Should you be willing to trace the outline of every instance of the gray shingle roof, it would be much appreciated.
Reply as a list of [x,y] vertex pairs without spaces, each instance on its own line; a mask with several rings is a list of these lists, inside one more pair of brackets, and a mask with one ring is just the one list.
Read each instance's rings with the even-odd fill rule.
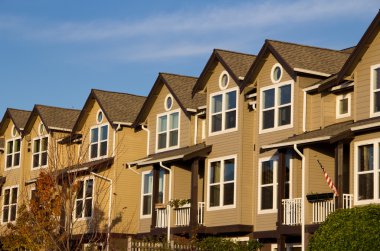
[[70,130],[72,129],[79,115],[80,111],[80,110],[71,109],[56,107],[41,105],[37,105],[36,104],[35,109],[37,111],[41,118],[44,124],[48,129],[53,128],[59,128],[63,129]]
[[349,51],[342,51],[329,49],[310,46],[291,43],[271,40],[268,40],[268,42],[293,69],[298,68],[320,72],[328,74],[333,74],[338,72],[342,67],[350,55]]
[[192,91],[195,84],[197,80],[195,77],[185,76],[167,73],[159,73],[163,78],[168,86],[173,95],[174,95],[178,98],[180,103],[182,104],[184,108],[189,108],[196,109],[200,106],[206,105],[206,95],[204,94],[198,93],[192,97]]
[[10,108],[7,109],[7,110],[12,119],[16,126],[16,127],[20,128],[24,128],[28,120],[31,113],[30,111],[21,110]]
[[135,120],[142,107],[147,97],[134,95],[126,93],[113,92],[100,90],[95,90],[95,88],[92,92],[96,98],[99,104],[102,108],[103,112],[105,112],[107,117],[111,123],[118,122],[133,123]]
[[249,69],[256,58],[256,56],[254,55],[237,52],[230,51],[218,49],[214,49],[225,62],[229,67],[236,77],[245,77]]

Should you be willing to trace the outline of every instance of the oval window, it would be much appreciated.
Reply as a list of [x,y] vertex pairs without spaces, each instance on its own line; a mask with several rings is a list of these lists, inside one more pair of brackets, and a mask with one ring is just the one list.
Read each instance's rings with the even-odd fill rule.
[[17,133],[17,130],[15,126],[13,126],[12,131],[12,137],[16,137]]
[[272,77],[272,82],[277,83],[281,80],[282,76],[282,68],[280,64],[275,64],[272,69],[272,74],[271,79]]
[[97,122],[100,123],[102,122],[103,118],[103,112],[101,111],[99,111],[97,115]]
[[166,110],[170,110],[171,109],[173,104],[173,100],[171,95],[168,95],[166,98],[165,104],[165,108]]
[[42,124],[44,123],[40,123],[39,128],[39,134],[42,135],[44,133],[45,129],[44,125]]
[[222,73],[219,79],[219,85],[221,89],[225,89],[228,85],[229,81],[229,76],[227,72],[226,71],[222,72]]

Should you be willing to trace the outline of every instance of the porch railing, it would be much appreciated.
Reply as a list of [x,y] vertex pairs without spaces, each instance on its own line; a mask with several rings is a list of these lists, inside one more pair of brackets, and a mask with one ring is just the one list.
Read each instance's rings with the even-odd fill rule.
[[204,214],[205,202],[198,202],[198,214],[197,219],[198,217],[198,223],[199,225],[203,225],[204,223]]
[[175,209],[175,226],[189,226],[190,224],[190,211],[191,205],[189,204],[187,204]]
[[168,211],[166,207],[164,208],[156,208],[156,228],[165,228],[167,227],[168,217],[167,219],[168,214]]
[[343,194],[343,208],[345,209],[349,209],[353,207],[353,195],[351,194]]
[[302,224],[301,223],[301,215],[302,203],[302,199],[300,198],[296,198],[294,199],[284,199],[282,200],[283,212],[283,224],[286,225],[292,225],[290,226]]
[[312,205],[312,223],[320,223],[324,222],[329,214],[335,211],[335,196],[334,199],[323,201],[313,202]]

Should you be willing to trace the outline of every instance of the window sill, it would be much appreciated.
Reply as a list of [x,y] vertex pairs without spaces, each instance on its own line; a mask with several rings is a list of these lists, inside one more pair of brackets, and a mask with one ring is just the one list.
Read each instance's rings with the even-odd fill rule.
[[140,219],[148,219],[152,218],[152,217],[151,213],[150,215],[140,215]]
[[222,210],[235,209],[236,207],[235,203],[234,205],[223,206],[207,207],[207,211],[217,211]]
[[20,168],[20,166],[13,166],[15,167],[4,168],[4,171],[9,171]]
[[259,209],[257,214],[272,214],[277,213],[277,209],[269,209],[263,210]]
[[261,129],[259,130],[259,134],[263,134],[273,132],[279,131],[287,129],[289,129],[293,128],[293,124],[289,124],[289,125],[280,126],[266,129]]
[[159,149],[155,149],[155,153],[166,152],[167,151],[174,150],[180,148],[179,145],[175,146],[166,148]]
[[213,132],[209,131],[209,132],[208,136],[210,137],[219,135],[229,133],[238,131],[238,129],[236,126],[235,128],[231,128],[226,130],[224,130]]

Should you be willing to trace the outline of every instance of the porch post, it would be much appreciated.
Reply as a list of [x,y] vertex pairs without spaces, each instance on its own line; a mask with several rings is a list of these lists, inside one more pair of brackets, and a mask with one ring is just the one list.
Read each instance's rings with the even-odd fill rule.
[[283,222],[283,214],[282,199],[284,199],[285,195],[285,187],[286,167],[286,163],[285,158],[286,150],[284,149],[280,149],[279,152],[278,173],[278,185],[277,190],[278,188],[277,195],[277,206],[278,210],[277,214],[277,226],[281,226]]
[[152,216],[151,229],[154,229],[156,226],[157,215],[155,205],[158,201],[159,189],[159,172],[160,168],[158,164],[154,164],[153,167],[153,182],[152,201]]
[[344,162],[344,158],[343,143],[339,141],[335,148],[335,179],[334,183],[336,184],[339,195],[335,202],[336,204],[336,208],[343,208],[343,192],[344,182],[343,178]]
[[286,251],[285,240],[285,235],[279,234],[279,236],[277,238],[277,250],[280,251]]
[[190,227],[194,227],[198,225],[198,187],[199,167],[199,158],[195,158],[192,163],[191,168],[191,199],[190,218]]

